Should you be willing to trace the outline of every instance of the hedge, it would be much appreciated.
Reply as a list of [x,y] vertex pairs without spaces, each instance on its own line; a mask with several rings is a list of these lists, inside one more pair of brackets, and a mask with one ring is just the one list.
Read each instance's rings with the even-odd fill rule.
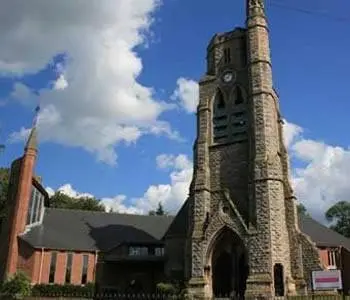
[[91,283],[84,286],[80,286],[69,284],[62,285],[56,284],[38,284],[33,286],[32,289],[32,296],[53,296],[58,295],[56,296],[61,296],[68,295],[66,296],[79,295],[92,295],[94,292],[94,284],[91,284]]

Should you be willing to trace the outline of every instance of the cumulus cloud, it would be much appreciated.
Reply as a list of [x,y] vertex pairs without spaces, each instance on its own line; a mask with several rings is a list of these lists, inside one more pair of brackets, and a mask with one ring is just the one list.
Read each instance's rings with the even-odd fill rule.
[[290,153],[297,160],[302,163],[303,167],[298,167],[293,169],[293,173],[292,184],[299,201],[303,203],[314,218],[322,222],[325,222],[324,213],[328,208],[337,202],[343,200],[348,201],[350,197],[349,175],[348,171],[350,168],[350,150],[337,146],[328,145],[323,142],[305,138],[303,135],[303,129],[297,125],[286,122],[284,129],[285,135],[289,137],[286,138]]
[[23,104],[24,105],[33,105],[33,104],[35,100],[35,96],[31,89],[27,86],[24,84],[20,82],[15,82],[13,86],[13,88],[10,94],[10,98]]
[[283,132],[284,142],[287,148],[291,147],[290,146],[295,140],[297,138],[302,134],[303,130],[301,127],[295,124],[291,123],[286,120],[282,120],[284,121]]
[[[87,193],[81,193],[77,191],[73,188],[71,184],[64,184],[56,190],[56,192],[60,192],[70,197],[80,199],[78,198],[82,198],[89,197],[87,198],[95,197],[91,194]],[[50,196],[54,195],[55,191],[52,188],[48,187],[47,186],[46,190]]]
[[[117,160],[115,146],[122,142],[135,142],[144,134],[163,134],[173,138],[178,138],[178,134],[172,131],[169,124],[159,119],[161,113],[173,107],[154,97],[154,90],[139,83],[138,79],[143,67],[141,59],[135,51],[135,47],[147,44],[147,36],[153,19],[152,15],[159,4],[159,0],[91,0],[88,5],[83,1],[60,0],[51,3],[41,0],[35,0],[28,2],[15,0],[4,2],[0,13],[0,35],[2,39],[0,46],[0,76],[19,76],[38,73],[49,66],[58,77],[35,95],[22,83],[15,83],[11,96],[22,99],[35,97],[42,107],[39,117],[39,132],[41,141],[52,141],[72,146],[81,147],[97,155],[99,159],[112,164]],[[15,140],[22,137],[25,128],[13,136]]]
[[[112,197],[105,197],[101,198],[101,203],[105,206],[107,211],[111,210],[119,213],[146,214],[157,207],[159,202],[162,203],[166,211],[175,214],[187,197],[192,176],[193,168],[192,162],[190,160],[185,154],[176,155],[161,154],[156,159],[157,165],[162,169],[167,169],[169,172],[170,183],[149,186],[145,193],[140,197],[129,198],[125,195],[119,195]],[[93,195],[87,193],[82,193],[77,191],[69,184],[65,184],[56,190],[75,198],[88,197]],[[55,192],[52,188],[48,187],[46,189],[51,196]]]
[[192,178],[193,170],[193,166],[192,162],[187,155],[181,154],[176,156],[163,154],[157,157],[156,161],[159,168],[164,169],[170,169],[170,183],[167,184],[151,185],[147,190],[142,197],[134,199],[133,202],[135,206],[140,208],[144,211],[148,211],[157,207],[158,203],[161,202],[166,210],[172,213],[176,213],[177,211],[187,198],[189,190],[189,186]]
[[189,113],[192,113],[196,111],[199,99],[199,87],[197,82],[193,80],[181,77],[177,81],[177,86],[171,97],[172,100],[177,101],[178,101],[180,105],[183,109]]

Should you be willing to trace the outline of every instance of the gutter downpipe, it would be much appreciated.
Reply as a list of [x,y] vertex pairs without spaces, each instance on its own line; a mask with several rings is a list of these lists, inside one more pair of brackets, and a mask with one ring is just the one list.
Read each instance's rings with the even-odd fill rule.
[[94,291],[94,296],[96,296],[99,291],[99,288],[97,287],[96,278],[97,269],[98,257],[98,250],[95,250],[95,257],[94,266],[93,275]]
[[41,251],[41,259],[40,264],[39,275],[38,284],[41,284],[42,271],[43,267],[44,253],[44,249],[42,246]]
[[98,255],[98,250],[95,250],[95,258],[94,265],[93,276],[93,280],[95,284],[96,282],[96,275],[97,271]]

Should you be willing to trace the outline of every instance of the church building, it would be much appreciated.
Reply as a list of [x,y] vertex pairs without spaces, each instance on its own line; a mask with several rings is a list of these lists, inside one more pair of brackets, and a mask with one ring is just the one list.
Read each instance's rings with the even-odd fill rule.
[[100,288],[111,288],[122,292],[130,289],[131,281],[135,290],[143,293],[154,292],[157,283],[172,280],[186,282],[189,293],[201,299],[222,295],[253,296],[278,296],[307,294],[312,288],[311,271],[331,269],[341,269],[344,292],[350,291],[350,240],[315,221],[311,217],[298,215],[295,198],[290,182],[288,154],[283,142],[283,122],[279,104],[279,97],[274,88],[269,43],[269,33],[263,0],[246,0],[246,27],[215,35],[209,43],[207,50],[207,68],[199,83],[199,103],[197,113],[197,135],[194,145],[194,171],[188,197],[176,216],[155,216],[122,214],[50,208],[49,196],[34,172],[38,154],[37,129],[33,127],[25,147],[24,155],[12,163],[8,201],[8,217],[0,226],[0,266],[0,281],[22,270],[29,276],[33,284],[65,284],[84,285],[90,282],[97,283]]

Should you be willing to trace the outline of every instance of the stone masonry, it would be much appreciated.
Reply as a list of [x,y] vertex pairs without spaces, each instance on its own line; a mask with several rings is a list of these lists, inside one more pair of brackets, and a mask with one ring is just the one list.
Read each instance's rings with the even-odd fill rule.
[[[222,246],[215,241],[223,230],[230,230],[235,233],[247,251],[249,272],[246,282],[245,296],[266,296],[302,294],[307,292],[304,276],[308,271],[303,266],[304,248],[313,262],[311,269],[319,268],[319,260],[313,244],[299,232],[295,199],[290,184],[288,155],[283,143],[282,122],[279,107],[279,99],[273,87],[272,72],[267,21],[262,0],[247,0],[247,15],[246,28],[238,28],[230,32],[215,35],[207,48],[207,72],[200,81],[200,95],[197,118],[197,137],[194,148],[194,174],[189,197],[189,229],[187,239],[187,251],[184,262],[189,279],[189,293],[202,298],[211,297],[213,293],[211,272],[213,268],[212,253]],[[282,269],[282,289],[277,290],[274,270],[277,266]]]

